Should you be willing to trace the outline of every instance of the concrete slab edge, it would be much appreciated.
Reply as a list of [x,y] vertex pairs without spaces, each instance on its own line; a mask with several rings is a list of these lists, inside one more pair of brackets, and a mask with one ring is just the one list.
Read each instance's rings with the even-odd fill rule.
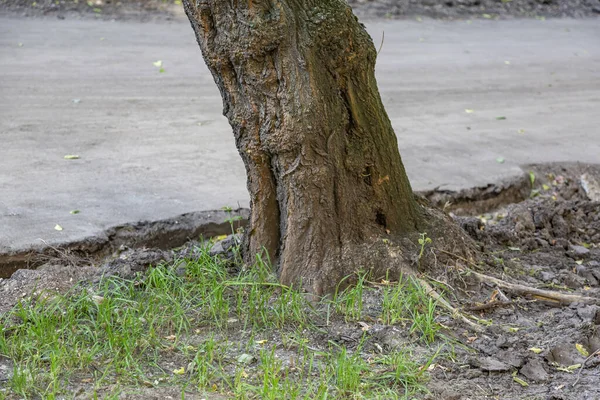
[[235,227],[245,225],[249,215],[249,209],[237,209],[230,212],[219,210],[193,212],[180,215],[176,217],[157,221],[144,221],[114,226],[95,236],[91,236],[77,241],[61,243],[43,243],[37,246],[4,253],[0,252],[0,278],[9,278],[16,270],[26,268],[36,268],[51,259],[66,254],[78,255],[86,258],[97,259],[110,255],[122,246],[126,246],[130,248],[157,248],[165,250],[178,247],[191,240],[196,240],[231,233],[231,225],[228,219],[234,217],[241,217],[241,220],[235,221]]

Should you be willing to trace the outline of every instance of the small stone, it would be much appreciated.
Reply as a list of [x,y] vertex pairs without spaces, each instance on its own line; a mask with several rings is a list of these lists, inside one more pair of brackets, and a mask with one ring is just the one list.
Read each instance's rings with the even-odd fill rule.
[[522,366],[524,362],[524,358],[516,352],[508,350],[500,350],[496,355],[499,359],[513,367],[518,368]]
[[595,305],[583,305],[577,309],[577,313],[579,317],[583,320],[584,323],[593,323],[596,317],[597,312],[599,312],[600,308],[600,307],[599,307]]
[[577,274],[578,275],[586,279],[589,285],[596,286],[598,283],[598,281],[594,275],[592,271],[589,270],[589,269],[582,265],[577,265],[575,269]]
[[564,284],[568,287],[572,289],[577,289],[583,287],[586,283],[585,278],[583,278],[569,271],[563,279]]
[[492,372],[502,372],[510,370],[511,366],[507,364],[491,357],[481,357],[479,358],[470,360],[471,365],[480,369],[483,371]]
[[546,282],[550,282],[556,278],[556,274],[551,272],[546,271],[542,271],[541,273],[540,271],[540,277],[542,281]]
[[211,248],[209,252],[209,255],[212,257],[217,256],[215,255],[223,254],[226,252],[224,248],[223,247],[222,241],[215,243]]
[[238,363],[243,364],[248,364],[252,363],[255,359],[255,357],[249,354],[244,353],[244,354],[239,355],[237,359]]
[[499,348],[505,348],[509,347],[510,344],[505,335],[502,335],[501,337],[500,335],[496,341],[496,346]]
[[580,182],[581,186],[589,199],[596,202],[600,201],[600,182],[591,175],[586,173],[580,176]]
[[549,376],[545,369],[543,364],[540,360],[536,359],[531,359],[521,368],[520,373],[530,380],[537,382],[544,382],[548,380]]
[[570,250],[569,252],[571,256],[578,257],[582,257],[587,256],[590,252],[590,250],[583,246],[576,245],[572,245],[570,246]]
[[578,353],[574,344],[559,344],[551,349],[546,357],[548,362],[554,362],[560,365],[565,366],[575,365],[584,361],[584,358]]

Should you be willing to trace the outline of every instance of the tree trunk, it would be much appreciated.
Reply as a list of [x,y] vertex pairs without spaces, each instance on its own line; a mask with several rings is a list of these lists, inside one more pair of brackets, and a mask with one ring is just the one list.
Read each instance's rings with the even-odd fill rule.
[[251,215],[244,241],[244,250],[248,260],[265,248],[284,285],[301,282],[307,290],[319,294],[331,290],[338,282],[358,269],[372,270],[375,274],[400,273],[401,245],[394,247],[389,243],[406,243],[406,238],[424,228],[425,211],[415,200],[399,154],[396,137],[380,98],[374,73],[377,54],[371,38],[343,0],[184,0],[184,5],[206,62],[222,94],[225,115],[233,128],[237,147],[246,167],[251,204]]

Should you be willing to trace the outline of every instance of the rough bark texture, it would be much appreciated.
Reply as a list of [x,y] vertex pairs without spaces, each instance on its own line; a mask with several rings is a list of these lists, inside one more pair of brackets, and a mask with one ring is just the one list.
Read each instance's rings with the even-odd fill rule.
[[400,272],[396,260],[404,257],[390,247],[390,241],[401,242],[424,226],[422,207],[415,200],[399,154],[396,137],[381,101],[374,73],[377,53],[370,37],[343,0],[184,0],[184,5],[206,62],[222,94],[225,115],[233,128],[238,150],[246,167],[251,203],[250,223],[245,239],[245,253],[250,257],[266,249],[284,284],[302,282],[306,289],[315,293],[327,292],[344,277],[361,268],[383,273],[388,269]]

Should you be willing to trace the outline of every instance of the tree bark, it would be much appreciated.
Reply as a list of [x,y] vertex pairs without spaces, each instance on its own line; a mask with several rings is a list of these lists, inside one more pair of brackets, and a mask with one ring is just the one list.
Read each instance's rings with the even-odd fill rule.
[[399,260],[407,257],[400,249],[407,246],[392,247],[389,243],[400,243],[426,227],[424,210],[415,200],[400,157],[396,137],[380,98],[374,72],[377,54],[371,38],[344,0],[184,0],[184,5],[206,62],[222,95],[225,115],[232,126],[238,150],[246,167],[251,204],[251,215],[244,241],[244,250],[248,260],[265,248],[284,285],[301,282],[307,290],[319,294],[329,291],[341,280],[358,269],[372,270],[375,274],[400,273]]

